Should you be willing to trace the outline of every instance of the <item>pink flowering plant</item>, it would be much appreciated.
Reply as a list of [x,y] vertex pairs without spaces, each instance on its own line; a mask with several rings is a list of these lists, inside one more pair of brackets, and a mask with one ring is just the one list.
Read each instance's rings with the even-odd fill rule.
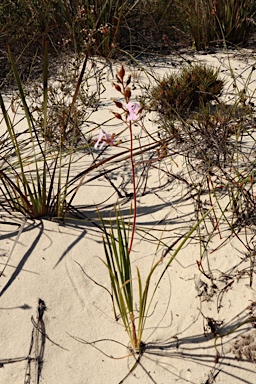
[[[135,356],[143,353],[145,345],[142,340],[146,322],[151,304],[158,287],[163,277],[169,266],[183,246],[206,216],[208,212],[197,222],[183,239],[165,266],[150,295],[150,287],[151,279],[157,267],[162,264],[163,258],[161,258],[152,265],[146,278],[144,285],[143,284],[140,271],[136,266],[136,278],[138,285],[138,297],[135,304],[135,300],[133,287],[134,281],[131,262],[131,254],[133,246],[136,225],[137,203],[135,169],[133,158],[133,123],[140,119],[141,108],[138,103],[131,104],[131,91],[129,85],[131,81],[131,75],[125,82],[125,71],[123,65],[116,76],[117,81],[114,85],[117,91],[121,93],[125,101],[125,104],[119,101],[115,101],[115,105],[123,111],[120,113],[114,112],[115,116],[126,124],[129,130],[130,136],[130,160],[132,173],[133,195],[133,212],[131,225],[126,223],[119,208],[115,207],[115,219],[110,221],[110,229],[109,231],[99,211],[99,214],[104,232],[103,239],[103,243],[106,260],[102,260],[108,270],[111,288],[115,319],[118,320],[119,314],[130,340],[130,348],[131,354]],[[111,138],[101,130],[98,139],[94,148],[102,147]]]
[[[134,303],[133,280],[130,256],[132,249],[135,231],[137,207],[136,202],[136,185],[134,164],[133,157],[133,145],[132,126],[133,122],[139,119],[141,110],[138,103],[132,104],[130,100],[131,96],[131,91],[129,85],[131,81],[131,75],[125,82],[125,71],[123,65],[120,70],[116,75],[117,82],[114,85],[117,91],[123,95],[125,101],[125,105],[121,102],[116,100],[114,105],[123,111],[120,113],[114,112],[115,117],[121,120],[128,126],[130,135],[130,158],[132,173],[133,195],[133,214],[131,236],[129,236],[130,228],[126,224],[119,210],[115,207],[116,219],[110,221],[110,231],[108,231],[100,214],[100,216],[104,232],[103,243],[106,259],[106,261],[103,261],[107,268],[109,273],[111,288],[113,293],[115,318],[117,319],[117,311],[119,312],[124,326],[129,337],[131,349],[132,352],[140,352],[142,348],[141,340],[143,327],[142,324],[145,305],[148,291],[149,282],[148,280],[147,289],[142,290],[141,279],[139,280],[140,292],[140,304],[141,312],[139,328],[137,330],[134,312]],[[104,145],[110,138],[101,130],[94,148],[97,149],[102,149]],[[153,271],[152,270],[148,278],[149,281]],[[137,270],[138,277],[140,277],[139,270]]]

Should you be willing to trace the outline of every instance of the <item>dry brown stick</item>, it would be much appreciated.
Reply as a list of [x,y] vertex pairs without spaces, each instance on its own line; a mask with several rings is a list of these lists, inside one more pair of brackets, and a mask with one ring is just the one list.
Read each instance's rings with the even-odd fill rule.
[[28,356],[26,356],[22,357],[12,358],[0,359],[0,368],[3,368],[5,364],[9,364],[23,361],[28,359]]
[[[26,371],[25,375],[24,384],[30,384],[32,367],[31,366],[31,361],[35,362],[35,384],[39,384],[43,363],[43,359],[45,343],[45,327],[43,319],[43,316],[46,309],[46,306],[43,300],[39,299],[38,304],[37,312],[38,310],[37,322],[34,319],[32,315],[31,319],[33,326],[30,345],[29,349],[28,360]],[[34,357],[30,358],[33,353]]]

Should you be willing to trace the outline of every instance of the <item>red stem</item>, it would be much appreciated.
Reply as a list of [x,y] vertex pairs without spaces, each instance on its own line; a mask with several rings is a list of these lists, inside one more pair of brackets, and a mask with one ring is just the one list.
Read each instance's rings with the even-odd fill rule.
[[134,238],[135,232],[136,221],[137,215],[137,204],[136,191],[135,172],[135,168],[133,160],[133,146],[132,127],[132,123],[131,120],[129,124],[130,136],[130,156],[132,172],[133,193],[133,199],[134,203],[133,212],[133,218],[132,231],[130,243],[129,247],[128,254],[131,252]]

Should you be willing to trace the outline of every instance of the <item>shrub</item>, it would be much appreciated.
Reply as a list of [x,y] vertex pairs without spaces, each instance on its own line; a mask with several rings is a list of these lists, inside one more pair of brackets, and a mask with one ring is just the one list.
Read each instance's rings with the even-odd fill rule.
[[206,106],[210,102],[217,99],[221,94],[224,85],[224,81],[218,78],[219,71],[210,66],[199,64],[184,67],[178,74],[172,74],[160,80],[158,85],[152,89],[150,96],[152,109],[156,111],[162,117],[173,120],[173,118],[180,117],[185,118],[189,116],[191,112],[194,112]]

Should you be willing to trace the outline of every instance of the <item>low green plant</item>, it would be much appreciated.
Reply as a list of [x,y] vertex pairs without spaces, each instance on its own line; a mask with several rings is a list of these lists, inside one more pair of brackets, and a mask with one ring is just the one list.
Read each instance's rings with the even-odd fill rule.
[[133,280],[130,253],[129,252],[129,227],[127,227],[123,218],[116,209],[116,219],[114,224],[112,220],[110,222],[110,231],[107,230],[103,220],[101,220],[105,235],[103,238],[103,243],[106,261],[102,260],[108,270],[109,274],[111,287],[114,299],[114,305],[115,317],[117,318],[116,306],[130,341],[132,351],[139,353],[143,349],[142,337],[147,314],[147,304],[150,280],[155,269],[159,263],[158,263],[151,269],[146,281],[145,286],[143,289],[139,270],[137,267],[137,274],[139,290],[139,306],[138,325],[136,328],[136,323],[134,307],[134,297]]
[[[53,216],[64,217],[67,208],[66,201],[66,190],[68,179],[64,181],[64,189],[62,189],[61,171],[62,167],[62,155],[60,150],[53,157],[48,148],[45,140],[40,140],[40,136],[35,126],[33,117],[28,106],[21,81],[19,76],[14,58],[9,50],[10,58],[14,75],[19,92],[22,105],[28,129],[26,131],[27,137],[21,142],[15,130],[15,125],[12,121],[6,109],[3,96],[0,93],[0,104],[9,137],[13,147],[12,162],[8,155],[4,154],[1,158],[2,162],[0,178],[1,185],[0,186],[2,194],[4,198],[1,205],[5,208],[10,208],[32,218],[37,218],[45,216]],[[46,132],[47,126],[47,68],[48,64],[47,45],[45,41],[43,89],[43,131]],[[57,177],[57,187],[55,183]]]
[[186,119],[192,113],[204,108],[212,101],[217,101],[222,92],[224,85],[224,81],[219,78],[219,70],[210,66],[203,64],[187,65],[177,73],[166,76],[158,82],[156,86],[151,89],[149,96],[150,108],[157,112],[162,117],[173,120],[179,118]]
[[[110,222],[110,229],[109,231],[101,217],[102,227],[104,232],[103,243],[106,260],[102,260],[109,272],[110,282],[113,298],[115,319],[119,313],[129,338],[131,352],[141,354],[145,345],[143,341],[143,335],[150,308],[157,290],[162,279],[168,268],[179,252],[184,245],[189,239],[209,213],[208,210],[202,217],[189,231],[184,237],[164,267],[160,276],[151,290],[151,281],[155,271],[163,262],[163,258],[161,258],[152,265],[143,285],[141,274],[139,268],[136,268],[136,277],[133,276],[131,261],[131,255],[129,251],[129,226],[125,222],[119,211],[116,208],[116,219]],[[135,297],[133,285],[136,279],[138,286],[138,297]],[[135,299],[138,306],[138,310],[135,304]]]

